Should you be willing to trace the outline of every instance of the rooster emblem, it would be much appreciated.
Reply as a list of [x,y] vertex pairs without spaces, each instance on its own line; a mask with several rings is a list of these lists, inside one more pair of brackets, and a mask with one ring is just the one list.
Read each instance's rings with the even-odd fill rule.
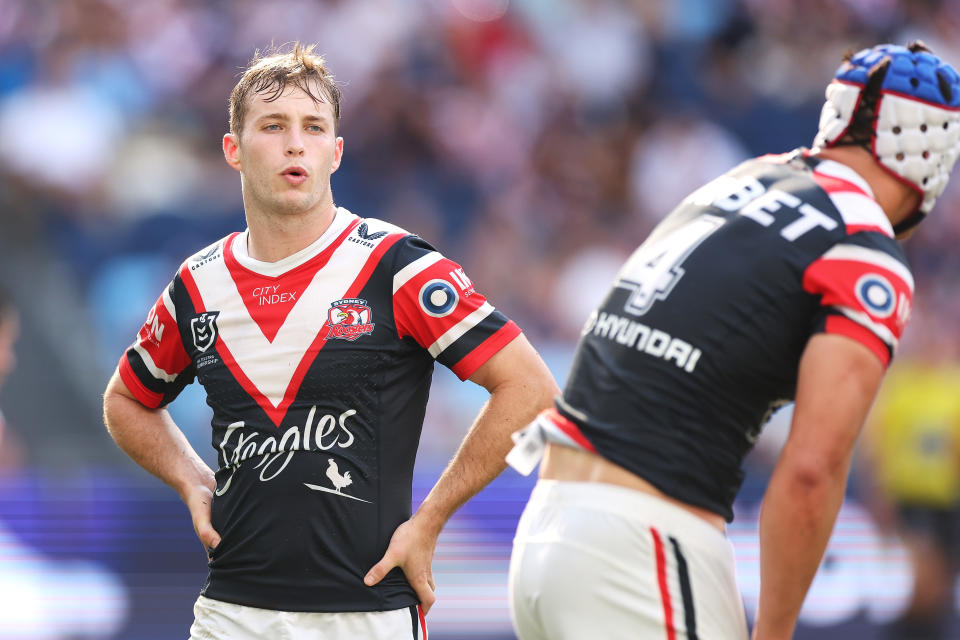
[[337,465],[333,458],[328,458],[329,463],[326,472],[327,477],[330,479],[337,493],[341,493],[342,489],[352,484],[351,476],[349,470],[341,474]]
[[329,330],[326,339],[336,338],[354,341],[361,336],[372,333],[375,325],[371,322],[372,316],[372,310],[364,299],[343,299],[333,303],[328,311],[328,317],[327,326]]
[[306,483],[303,484],[312,490],[331,494],[357,501],[370,504],[371,501],[360,498],[343,493],[343,489],[353,484],[350,472],[348,471],[341,472],[337,464],[333,458],[328,458],[328,466],[326,470],[326,475],[333,485],[333,490],[329,487]]

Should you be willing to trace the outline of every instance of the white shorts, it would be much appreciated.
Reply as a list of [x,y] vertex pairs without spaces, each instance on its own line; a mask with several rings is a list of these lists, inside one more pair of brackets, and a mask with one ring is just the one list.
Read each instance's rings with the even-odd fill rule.
[[690,512],[653,496],[615,485],[539,480],[518,525],[510,567],[510,599],[512,620],[520,640],[648,639],[657,640],[745,640],[748,636],[745,614],[736,581],[732,546],[721,532]]
[[289,612],[264,609],[229,603],[200,596],[194,606],[195,620],[190,630],[190,640],[356,640],[360,639],[379,640],[428,640],[425,620],[420,606],[387,611],[361,612]]

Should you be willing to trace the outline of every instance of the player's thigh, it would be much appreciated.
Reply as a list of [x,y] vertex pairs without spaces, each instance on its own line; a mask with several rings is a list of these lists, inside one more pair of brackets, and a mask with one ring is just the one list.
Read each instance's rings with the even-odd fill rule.
[[425,640],[427,636],[425,620],[418,606],[382,612],[348,612],[336,613],[314,612],[288,612],[268,610],[228,603],[200,596],[194,608],[195,620],[191,628],[190,640],[261,640],[265,638],[295,638],[299,640],[354,640],[358,638],[369,640]]
[[628,577],[619,567],[611,566],[588,551],[557,542],[517,542],[514,552],[516,561],[511,574],[511,612],[519,640],[584,640],[588,638],[602,638],[610,640],[662,637],[665,631],[662,612],[656,599],[648,587],[632,584]]
[[510,599],[512,620],[520,640],[560,640],[594,638],[614,640],[643,637],[658,637],[665,632],[663,610],[659,596],[656,569],[648,570],[655,559],[654,549],[645,541],[649,534],[646,528],[625,520],[618,514],[533,499],[524,512],[515,538],[510,570]]

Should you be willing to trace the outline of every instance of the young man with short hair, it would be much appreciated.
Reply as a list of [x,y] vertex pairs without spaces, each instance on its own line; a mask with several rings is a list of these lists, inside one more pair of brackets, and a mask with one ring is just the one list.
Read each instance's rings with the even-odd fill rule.
[[[426,637],[424,615],[434,601],[431,560],[439,531],[454,511],[502,470],[511,433],[531,419],[558,392],[549,371],[517,327],[488,303],[461,268],[420,238],[381,220],[361,218],[334,204],[329,180],[343,158],[343,140],[338,134],[340,92],[321,57],[297,43],[290,51],[255,57],[230,96],[230,132],[222,138],[226,162],[240,172],[248,228],[216,242],[187,259],[150,312],[134,343],[122,358],[104,396],[105,423],[117,443],[139,464],[177,490],[190,510],[196,532],[209,552],[209,578],[195,607],[194,640],[240,640],[278,637],[388,640]],[[490,397],[448,468],[415,514],[410,517],[412,473],[435,359],[490,391]],[[213,442],[220,467],[214,474],[193,450],[164,408],[195,377],[202,383],[213,411]]]

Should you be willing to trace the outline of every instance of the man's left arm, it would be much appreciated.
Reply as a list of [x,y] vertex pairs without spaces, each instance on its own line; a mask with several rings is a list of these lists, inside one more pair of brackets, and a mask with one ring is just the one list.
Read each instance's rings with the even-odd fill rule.
[[432,571],[432,558],[440,531],[455,511],[502,472],[506,466],[504,458],[512,446],[510,435],[533,420],[539,411],[550,406],[554,397],[560,392],[548,368],[522,333],[489,359],[470,376],[469,380],[486,388],[491,396],[481,410],[455,455],[416,513],[395,531],[385,555],[368,573],[363,581],[369,586],[376,584],[393,568],[399,566],[416,592],[425,613],[435,601]]

